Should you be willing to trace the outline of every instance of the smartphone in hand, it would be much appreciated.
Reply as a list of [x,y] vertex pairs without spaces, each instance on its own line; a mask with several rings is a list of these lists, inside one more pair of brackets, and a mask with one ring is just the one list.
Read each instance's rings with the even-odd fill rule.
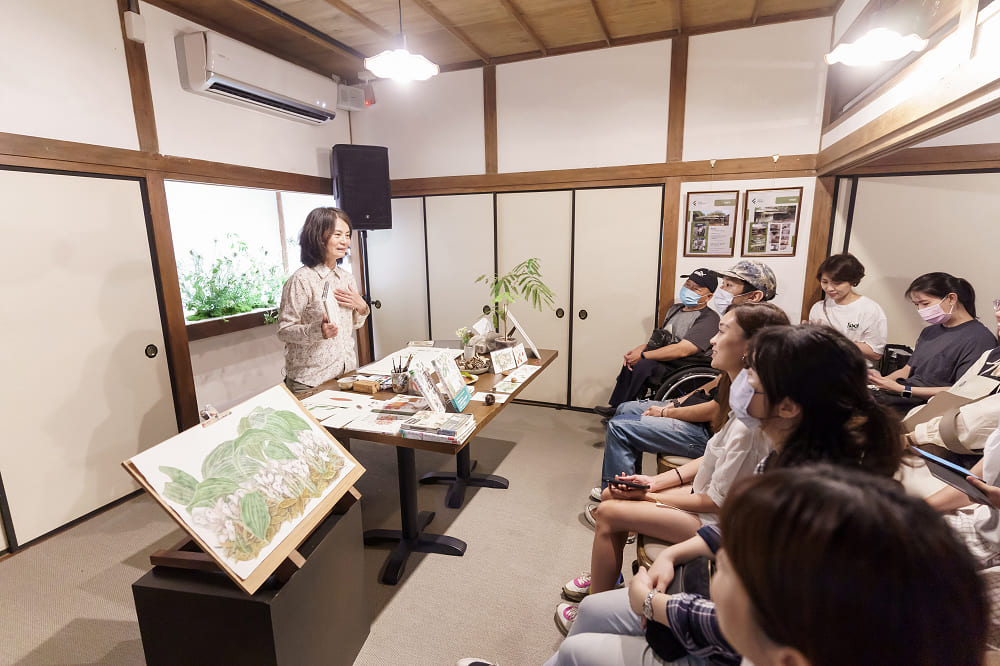
[[650,486],[647,484],[641,484],[630,481],[623,479],[614,479],[610,482],[624,489],[633,489],[648,490]]

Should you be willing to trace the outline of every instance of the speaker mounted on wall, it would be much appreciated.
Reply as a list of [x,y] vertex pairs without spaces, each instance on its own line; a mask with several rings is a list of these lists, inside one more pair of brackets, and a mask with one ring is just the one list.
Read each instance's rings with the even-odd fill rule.
[[391,229],[391,209],[388,148],[380,146],[338,144],[333,146],[331,157],[331,171],[333,194],[341,208],[348,214],[355,230]]

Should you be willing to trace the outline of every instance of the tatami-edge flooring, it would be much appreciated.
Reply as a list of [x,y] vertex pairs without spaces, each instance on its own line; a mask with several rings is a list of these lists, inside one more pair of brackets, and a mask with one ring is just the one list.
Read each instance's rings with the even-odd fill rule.
[[[501,474],[510,480],[509,490],[471,489],[463,507],[455,510],[444,507],[445,486],[420,487],[419,507],[438,512],[429,529],[468,541],[466,556],[414,555],[402,582],[394,588],[377,583],[377,576],[388,550],[366,548],[366,573],[371,632],[356,665],[450,665],[462,656],[479,656],[506,666],[540,664],[551,655],[562,639],[552,619],[562,583],[589,567],[592,532],[581,515],[590,488],[599,482],[604,434],[597,415],[513,404],[472,442],[473,458],[479,460],[478,472]],[[1,561],[0,664],[89,664],[128,665],[145,663],[129,586],[149,569],[148,554],[178,541],[182,533],[153,501],[142,495]],[[393,448],[354,439],[351,450],[368,470],[359,483],[365,528],[398,526],[398,499]],[[454,468],[454,458],[417,451],[417,474]],[[627,552],[626,570],[634,554]]]

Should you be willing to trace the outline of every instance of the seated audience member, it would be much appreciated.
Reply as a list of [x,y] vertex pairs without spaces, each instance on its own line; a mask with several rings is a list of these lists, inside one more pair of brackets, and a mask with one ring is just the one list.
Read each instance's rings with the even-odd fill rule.
[[611,406],[596,406],[593,411],[609,419],[621,403],[637,399],[650,378],[662,377],[669,369],[696,360],[707,361],[709,341],[717,328],[719,317],[707,304],[718,284],[715,274],[703,268],[682,276],[688,278],[680,288],[679,301],[668,309],[661,327],[654,330],[648,342],[625,353],[622,367],[609,400]]
[[709,302],[709,306],[721,316],[725,313],[730,304],[769,301],[775,297],[777,281],[773,272],[766,264],[756,260],[746,259],[738,262],[727,271],[717,272],[718,276],[722,278],[722,283],[715,291],[713,297]]
[[[752,473],[756,464],[770,449],[770,444],[758,429],[750,430],[736,413],[731,415],[708,443],[704,457],[674,470],[653,477],[631,474],[622,478],[649,486],[648,492],[640,490],[621,490],[614,483],[604,491],[604,501],[596,508],[596,522],[590,574],[585,573],[566,584],[563,591],[567,598],[578,600],[590,592],[602,592],[614,586],[622,566],[623,551],[629,531],[636,531],[673,542],[690,538],[704,523],[713,523],[731,484],[740,477]],[[771,304],[753,303],[731,307],[720,322],[718,333],[712,338],[713,365],[724,372],[729,380],[736,379],[729,401],[741,390],[740,380],[745,380],[744,358],[750,337],[762,327],[789,324],[784,311]],[[556,622],[565,632],[575,617],[576,606],[561,603],[556,610]],[[678,488],[693,479],[691,488]]]
[[909,363],[886,377],[871,369],[869,376],[876,400],[904,414],[914,406],[924,403],[935,394],[945,391],[959,379],[982,353],[997,346],[997,339],[989,329],[975,318],[975,291],[969,282],[946,273],[936,272],[921,275],[912,282],[905,293],[917,309],[919,314],[929,325],[921,331]]
[[[822,462],[859,470],[890,479],[898,469],[903,455],[903,437],[898,418],[889,410],[874,403],[866,388],[865,361],[857,347],[838,332],[826,326],[802,325],[798,326],[770,326],[757,331],[747,346],[746,385],[735,383],[730,392],[730,404],[734,416],[750,426],[752,432],[763,433],[774,449],[757,467],[756,471],[771,474],[774,470]],[[717,524],[706,522],[698,529],[697,536],[668,548],[659,555],[649,570],[654,587],[664,591],[673,574],[674,566],[698,555],[710,555],[718,545],[719,531]],[[704,601],[689,607],[696,612],[711,615],[713,608],[710,602]],[[702,644],[706,654],[725,654],[726,646]],[[577,612],[581,618],[589,600],[585,598]],[[623,597],[618,597],[618,604],[627,603]]]
[[870,362],[880,360],[887,337],[887,318],[881,307],[873,300],[855,292],[853,288],[858,286],[865,273],[863,265],[852,254],[844,253],[828,257],[819,267],[816,276],[826,297],[813,305],[809,313],[809,323],[829,325],[839,331],[858,346],[864,357]]
[[[960,455],[978,454],[983,450],[987,438],[993,433],[995,424],[1000,420],[1000,346],[982,354],[979,358],[952,387],[932,398],[929,402],[914,409],[904,421],[910,443],[924,448],[930,446],[935,448],[932,452],[945,455],[949,452]],[[1000,331],[1000,299],[997,300],[994,315]]]

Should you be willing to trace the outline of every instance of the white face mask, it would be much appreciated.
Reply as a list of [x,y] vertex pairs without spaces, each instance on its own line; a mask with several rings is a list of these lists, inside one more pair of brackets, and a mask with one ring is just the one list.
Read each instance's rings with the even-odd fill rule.
[[715,291],[712,298],[709,303],[709,307],[719,314],[720,316],[724,314],[734,299],[734,295],[720,286]]
[[747,370],[743,368],[733,381],[730,389],[729,404],[734,416],[744,424],[747,428],[752,429],[760,427],[761,423],[759,419],[748,414],[749,405],[755,394],[755,390],[749,383]]

